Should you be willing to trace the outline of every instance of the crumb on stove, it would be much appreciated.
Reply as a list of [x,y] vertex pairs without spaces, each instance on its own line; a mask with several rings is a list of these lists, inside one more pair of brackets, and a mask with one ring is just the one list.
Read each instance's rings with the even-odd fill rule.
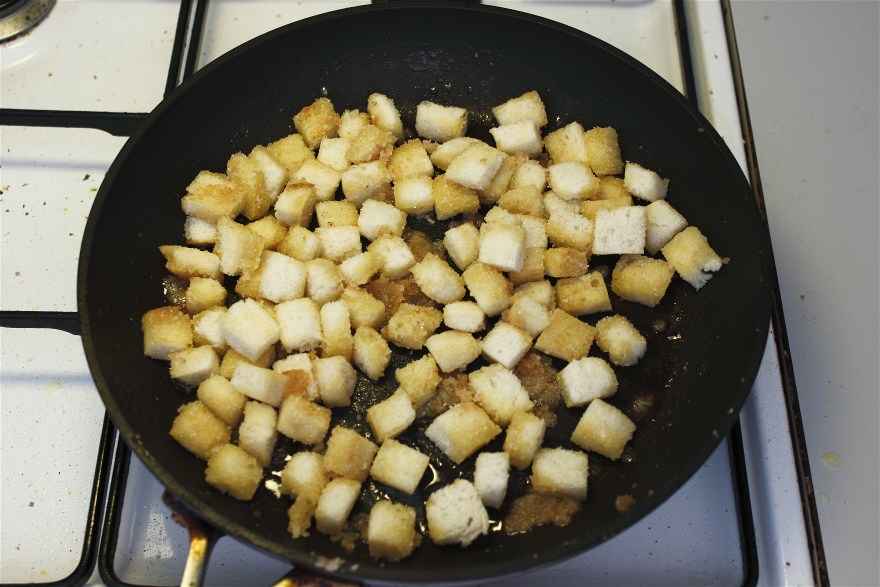
[[570,498],[532,493],[528,493],[514,500],[503,523],[504,533],[510,535],[526,532],[536,527],[551,524],[560,527],[568,525],[580,508],[580,502]]
[[635,504],[635,500],[632,495],[627,494],[618,495],[615,499],[614,506],[616,511],[622,513],[627,511]]
[[514,369],[515,374],[519,377],[534,404],[534,413],[546,421],[548,429],[556,424],[556,412],[561,402],[561,390],[557,378],[557,371],[552,365],[550,359],[536,352],[528,352]]

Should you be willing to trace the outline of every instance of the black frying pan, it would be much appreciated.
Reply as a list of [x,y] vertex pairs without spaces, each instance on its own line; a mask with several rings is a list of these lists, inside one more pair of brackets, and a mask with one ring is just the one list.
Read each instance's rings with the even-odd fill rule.
[[[767,292],[768,240],[745,177],[717,133],[672,87],[636,61],[595,38],[558,23],[512,11],[485,7],[457,8],[425,5],[413,7],[365,7],[336,12],[294,23],[253,40],[207,66],[154,110],[141,131],[126,144],[107,174],[90,214],[82,245],[78,281],[78,299],[85,352],[98,389],[124,439],[154,474],[189,508],[215,527],[305,568],[315,568],[317,555],[346,560],[336,575],[359,580],[451,581],[499,576],[570,557],[614,536],[662,503],[700,467],[732,425],[755,377],[767,336],[770,300]],[[199,169],[222,170],[229,155],[290,133],[291,115],[326,90],[338,107],[363,107],[368,93],[381,90],[396,99],[410,127],[415,104],[424,99],[464,106],[472,112],[470,133],[487,139],[491,118],[485,116],[491,106],[534,87],[547,103],[552,127],[575,119],[587,126],[614,125],[621,135],[624,155],[672,178],[670,201],[731,261],[699,294],[677,278],[660,306],[653,311],[614,298],[615,310],[629,316],[649,339],[648,356],[636,367],[618,370],[622,388],[612,400],[640,425],[623,462],[614,463],[592,454],[589,498],[573,522],[565,528],[544,527],[523,535],[494,534],[465,549],[434,546],[427,540],[409,560],[381,566],[368,557],[364,545],[349,554],[320,534],[294,542],[286,532],[286,502],[261,489],[253,502],[243,503],[221,495],[203,482],[204,465],[167,436],[178,405],[190,398],[170,383],[166,364],[143,357],[139,318],[146,310],[165,304],[160,283],[165,273],[157,245],[182,241],[183,218],[178,198]],[[547,445],[565,444],[577,415],[566,413],[548,434]],[[390,377],[374,389],[362,381],[356,393],[386,396],[392,389]],[[614,499],[622,493],[634,496],[635,505],[623,514],[614,510]],[[467,465],[460,470],[446,468],[444,474],[471,474]],[[652,329],[657,317],[668,325],[661,333]],[[280,442],[278,456],[294,447]],[[399,500],[403,496],[375,487]]]

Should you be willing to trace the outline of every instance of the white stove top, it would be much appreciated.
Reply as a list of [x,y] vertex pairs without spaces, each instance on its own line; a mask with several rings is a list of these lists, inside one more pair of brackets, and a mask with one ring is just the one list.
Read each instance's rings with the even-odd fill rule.
[[[66,578],[79,562],[103,412],[77,337],[54,331],[4,329],[0,331],[0,430],[2,434],[0,505],[0,583],[43,582]],[[179,8],[177,1],[60,1],[47,20],[30,34],[0,48],[2,108],[16,108],[145,112],[161,101]],[[2,127],[0,134],[1,309],[75,311],[75,274],[81,235],[95,190],[124,140],[93,130]],[[511,580],[504,584],[741,585],[748,567],[743,558],[728,442],[724,443],[706,464],[672,499],[624,534],[568,562]],[[759,585],[811,585],[813,580],[773,337],[742,420],[760,564]],[[607,2],[512,0],[496,3],[554,19],[594,34],[641,60],[681,90],[684,86],[673,2]],[[131,460],[114,569],[126,583],[176,585],[182,571],[187,541],[184,530],[175,524],[160,499],[162,488],[136,459]],[[687,5],[700,105],[742,163],[745,159],[719,3],[697,1]],[[315,0],[293,2],[213,0],[206,9],[199,67],[244,41],[290,21],[363,2]],[[220,541],[209,567],[207,585],[270,584],[290,567],[229,539]],[[90,582],[102,583],[96,572]]]

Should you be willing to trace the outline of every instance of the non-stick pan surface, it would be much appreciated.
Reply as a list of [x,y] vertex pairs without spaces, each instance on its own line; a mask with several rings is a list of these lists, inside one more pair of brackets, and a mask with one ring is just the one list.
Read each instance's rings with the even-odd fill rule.
[[[698,469],[730,428],[756,374],[766,340],[770,307],[765,278],[768,242],[747,182],[717,133],[669,85],[637,62],[593,37],[557,23],[516,12],[485,7],[455,8],[423,5],[405,8],[359,8],[332,13],[291,24],[251,41],[207,66],[155,110],[140,133],[126,144],[105,179],[90,216],[82,246],[78,288],[84,346],[97,387],[123,437],[156,476],[192,510],[224,531],[298,564],[314,567],[318,556],[344,558],[339,576],[411,582],[476,579],[504,574],[563,559],[610,538],[640,519],[674,492]],[[639,427],[625,458],[616,464],[592,454],[589,496],[583,509],[566,528],[544,527],[520,536],[491,535],[466,549],[435,547],[427,539],[412,557],[398,564],[381,565],[369,559],[362,545],[350,555],[320,534],[294,542],[286,532],[286,501],[261,488],[253,502],[242,503],[213,491],[203,480],[204,465],[171,440],[167,433],[178,406],[191,397],[170,383],[166,364],[143,357],[139,318],[146,310],[165,304],[160,283],[166,272],[156,246],[181,241],[183,218],[178,201],[186,185],[200,169],[223,170],[229,154],[291,133],[291,114],[326,92],[340,108],[363,107],[368,94],[377,90],[394,97],[412,127],[414,106],[423,99],[464,106],[472,112],[471,131],[487,138],[489,107],[529,89],[537,89],[545,100],[553,128],[576,119],[586,126],[613,125],[620,133],[625,159],[638,161],[672,179],[669,201],[706,234],[716,251],[733,259],[699,294],[677,278],[660,306],[653,311],[614,299],[615,310],[629,316],[649,339],[647,357],[636,367],[617,369],[622,388],[612,401],[635,419]],[[571,414],[548,434],[547,445],[565,445],[576,416]],[[635,506],[621,514],[613,506],[616,495],[632,494]],[[393,385],[389,376],[382,391],[359,386],[358,393],[389,394]],[[611,263],[595,257],[593,267]]]

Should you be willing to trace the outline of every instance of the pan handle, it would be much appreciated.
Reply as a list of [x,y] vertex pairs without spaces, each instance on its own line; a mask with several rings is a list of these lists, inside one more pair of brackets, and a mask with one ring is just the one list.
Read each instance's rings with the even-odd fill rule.
[[0,311],[0,327],[7,328],[32,328],[61,330],[76,335],[82,334],[78,312],[34,311]]

